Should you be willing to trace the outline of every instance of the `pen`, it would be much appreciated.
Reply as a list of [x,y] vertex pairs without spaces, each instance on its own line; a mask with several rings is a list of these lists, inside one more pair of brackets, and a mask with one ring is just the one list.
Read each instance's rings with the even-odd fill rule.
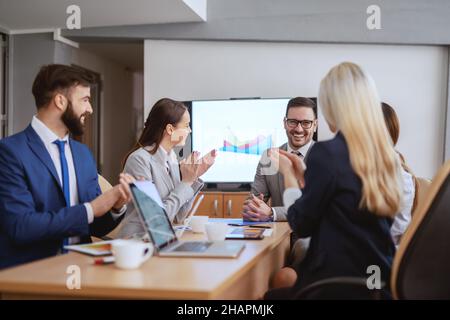
[[273,228],[271,226],[259,225],[248,225],[245,227],[252,228],[262,228],[269,229]]
[[107,257],[94,259],[94,264],[97,265],[101,265],[114,263],[114,260],[115,262],[114,256],[109,256]]
[[227,225],[232,226],[244,227],[251,228],[264,228],[269,229],[273,228],[271,226],[263,225],[249,225],[235,224],[231,223]]

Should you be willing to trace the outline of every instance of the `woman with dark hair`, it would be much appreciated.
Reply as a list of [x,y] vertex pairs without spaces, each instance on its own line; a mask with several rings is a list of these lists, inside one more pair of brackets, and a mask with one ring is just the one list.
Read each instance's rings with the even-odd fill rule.
[[[416,206],[416,196],[415,198],[417,184],[415,176],[409,167],[408,167],[402,154],[397,151],[401,159],[403,187],[403,202],[400,210],[397,214],[391,227],[391,232],[395,245],[398,246],[401,238],[408,226],[411,220],[411,214],[414,210]],[[392,140],[394,147],[397,143],[400,132],[400,127],[399,120],[395,111],[389,104],[382,102],[382,110],[386,126]]]
[[[160,195],[171,223],[182,223],[191,208],[194,198],[203,186],[203,182],[199,179],[211,166],[214,162],[216,154],[215,149],[199,160],[199,152],[194,152],[186,159],[178,163],[177,159],[173,150],[174,146],[183,146],[190,132],[190,116],[186,107],[183,103],[166,98],[162,98],[152,108],[146,121],[144,129],[137,143],[124,159],[124,172],[153,182]],[[129,237],[145,231],[134,208],[130,208],[119,233],[118,237]]]

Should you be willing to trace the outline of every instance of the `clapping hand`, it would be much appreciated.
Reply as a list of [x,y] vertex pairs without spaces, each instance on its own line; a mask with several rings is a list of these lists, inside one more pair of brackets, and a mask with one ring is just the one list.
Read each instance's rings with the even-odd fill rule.
[[278,167],[279,172],[281,172],[285,178],[285,179],[292,176],[295,177],[300,188],[303,188],[305,184],[304,177],[306,166],[304,162],[301,158],[294,154],[286,152],[286,151],[274,148],[269,150],[268,154],[273,164]]
[[134,182],[135,181],[134,177],[130,175],[125,173],[121,173],[119,177],[119,181],[120,183],[113,188],[117,189],[118,198],[114,204],[113,207],[114,209],[119,210],[126,204],[131,200],[131,192],[129,186],[129,184]]
[[199,152],[195,151],[194,150],[187,158],[180,161],[180,170],[182,178],[182,181],[191,184],[198,178],[200,169],[200,165],[198,157],[199,157]]
[[207,154],[199,160],[199,164],[198,177],[200,177],[214,164],[216,156],[217,156],[217,151],[214,149]]

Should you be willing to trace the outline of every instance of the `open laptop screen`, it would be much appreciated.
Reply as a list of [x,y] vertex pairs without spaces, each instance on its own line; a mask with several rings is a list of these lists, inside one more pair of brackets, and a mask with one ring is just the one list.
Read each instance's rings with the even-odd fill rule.
[[163,208],[162,208],[150,197],[140,190],[132,183],[130,187],[132,193],[135,206],[139,214],[144,221],[147,230],[155,246],[159,249],[176,240],[176,236],[174,232],[171,224]]

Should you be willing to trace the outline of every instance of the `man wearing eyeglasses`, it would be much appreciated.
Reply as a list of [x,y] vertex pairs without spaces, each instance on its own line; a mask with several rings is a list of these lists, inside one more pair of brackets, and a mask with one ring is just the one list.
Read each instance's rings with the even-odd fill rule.
[[[283,205],[284,180],[282,175],[278,172],[270,174],[269,170],[264,170],[270,164],[266,151],[261,158],[257,168],[251,191],[252,196],[245,201],[242,214],[244,220],[255,221],[286,221],[287,209]],[[313,143],[313,136],[317,129],[317,125],[316,104],[310,99],[302,97],[297,97],[288,101],[285,118],[283,120],[284,126],[288,140],[288,143],[283,144],[280,149],[296,154],[306,162],[309,151]],[[271,208],[267,203],[271,198]]]

